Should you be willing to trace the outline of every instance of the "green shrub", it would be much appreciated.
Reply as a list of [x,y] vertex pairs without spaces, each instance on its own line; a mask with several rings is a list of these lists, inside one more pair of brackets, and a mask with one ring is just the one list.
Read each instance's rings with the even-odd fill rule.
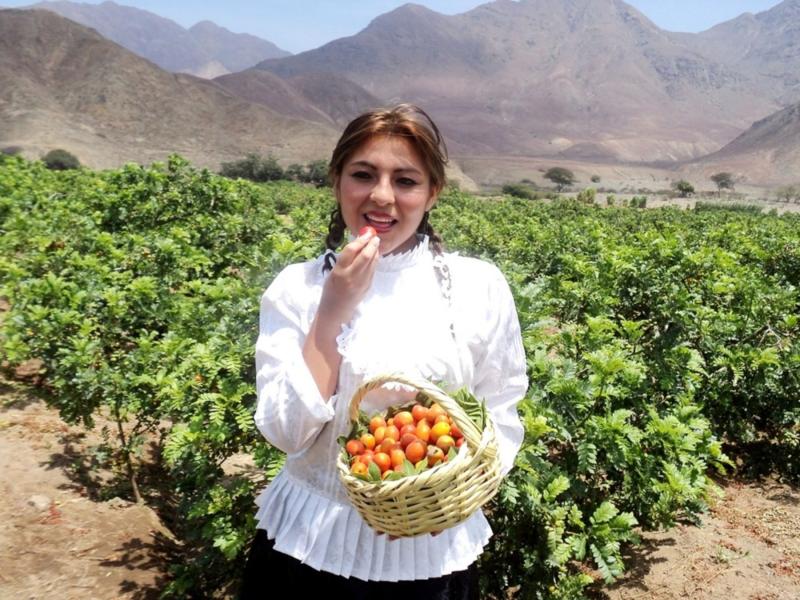
[[265,158],[255,153],[250,153],[243,159],[236,161],[222,163],[220,173],[222,175],[229,178],[237,178],[246,179],[257,182],[263,182],[284,179],[286,176],[283,170],[278,163],[276,158],[271,155]]
[[502,194],[530,200],[535,200],[541,198],[541,195],[527,185],[520,183],[509,183],[502,186]]
[[79,169],[81,165],[77,157],[65,150],[61,149],[55,149],[48,152],[42,159],[42,161],[48,169],[55,170],[64,170]]

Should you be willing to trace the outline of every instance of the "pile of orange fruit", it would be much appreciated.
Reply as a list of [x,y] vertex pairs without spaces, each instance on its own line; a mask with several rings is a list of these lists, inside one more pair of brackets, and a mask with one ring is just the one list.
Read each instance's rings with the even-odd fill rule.
[[417,403],[412,406],[390,411],[387,415],[375,415],[369,419],[368,430],[346,440],[344,445],[352,474],[365,480],[392,479],[417,473],[452,459],[464,442],[463,434],[442,407],[434,402],[430,407]]

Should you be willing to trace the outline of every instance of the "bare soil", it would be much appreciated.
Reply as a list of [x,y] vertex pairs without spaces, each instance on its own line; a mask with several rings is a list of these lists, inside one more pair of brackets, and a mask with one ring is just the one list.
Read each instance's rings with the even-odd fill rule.
[[[99,439],[96,433],[67,425],[27,385],[0,379],[0,599],[126,599],[155,600],[168,580],[168,556],[180,546],[152,509],[119,498],[103,499],[97,494],[97,473],[86,471],[92,449]],[[609,600],[666,600],[691,598],[701,600],[800,600],[800,489],[772,481],[752,483],[724,482],[724,496],[703,519],[703,527],[682,524],[667,532],[643,533],[641,545],[632,549],[626,559],[628,575],[602,594]]]

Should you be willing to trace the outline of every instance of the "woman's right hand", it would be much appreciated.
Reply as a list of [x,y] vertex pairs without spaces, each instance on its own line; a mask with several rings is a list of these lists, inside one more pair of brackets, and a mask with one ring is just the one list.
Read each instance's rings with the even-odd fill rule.
[[369,230],[345,246],[325,281],[318,311],[327,319],[332,319],[342,323],[350,321],[358,305],[367,293],[373,278],[379,255],[380,238]]

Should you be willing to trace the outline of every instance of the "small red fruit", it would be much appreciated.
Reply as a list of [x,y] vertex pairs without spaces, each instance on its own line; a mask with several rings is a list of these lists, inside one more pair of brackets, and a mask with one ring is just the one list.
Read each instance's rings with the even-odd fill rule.
[[371,235],[373,237],[377,235],[377,232],[374,227],[368,225],[363,227],[359,230],[359,237],[360,237],[369,232]]
[[348,453],[352,456],[358,455],[363,453],[365,449],[364,445],[361,441],[357,440],[349,440],[346,445],[346,449]]

